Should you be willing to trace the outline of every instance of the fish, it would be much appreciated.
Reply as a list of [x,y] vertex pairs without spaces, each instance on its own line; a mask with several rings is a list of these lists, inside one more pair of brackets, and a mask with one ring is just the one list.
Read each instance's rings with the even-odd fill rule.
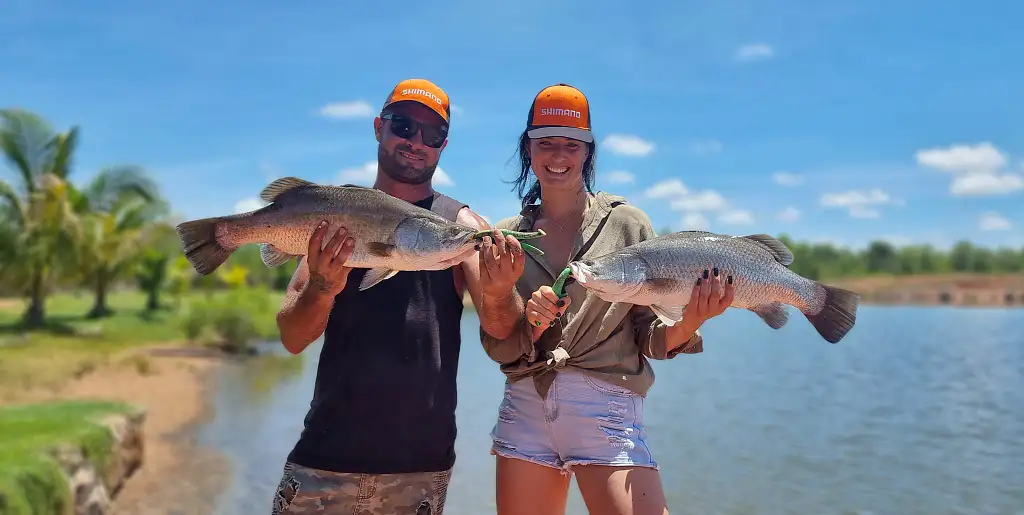
[[[285,177],[274,180],[261,191],[260,198],[269,204],[261,208],[243,213],[192,220],[177,224],[176,231],[188,262],[201,275],[211,274],[226,261],[235,250],[246,244],[259,244],[262,263],[272,268],[281,266],[289,260],[307,254],[309,239],[320,222],[326,220],[329,225],[322,248],[338,228],[345,227],[355,244],[345,266],[368,269],[358,288],[362,291],[393,277],[401,271],[442,270],[461,263],[477,252],[474,247],[483,237],[494,233],[450,221],[435,213],[374,188],[355,185],[323,185],[295,177]],[[502,231],[519,239],[543,237],[544,231],[524,232]],[[526,252],[544,254],[525,242],[521,244]]]
[[681,231],[655,237],[593,258],[570,261],[553,285],[554,293],[564,295],[564,285],[574,282],[606,302],[623,302],[649,307],[665,325],[671,326],[681,320],[696,279],[717,266],[720,277],[733,276],[734,298],[729,307],[752,311],[770,327],[777,330],[787,324],[789,316],[787,305],[799,309],[822,338],[832,344],[839,343],[854,326],[860,299],[859,293],[825,284],[802,276],[789,269],[795,258],[784,242],[765,234],[734,236],[704,231]]

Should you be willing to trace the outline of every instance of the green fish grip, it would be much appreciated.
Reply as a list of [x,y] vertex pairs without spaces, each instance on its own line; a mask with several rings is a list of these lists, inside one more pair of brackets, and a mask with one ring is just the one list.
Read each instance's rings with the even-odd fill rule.
[[[501,229],[500,232],[506,236],[510,235],[519,240],[524,251],[535,256],[545,256],[544,252],[530,244],[521,241],[526,240],[539,238],[547,235],[541,228],[536,231],[525,232],[506,229]],[[483,230],[477,232],[473,238],[479,239],[493,234],[493,230]]]
[[552,286],[552,290],[559,298],[563,298],[567,295],[564,288],[576,280],[571,275],[571,267],[566,267],[559,275],[554,282]]

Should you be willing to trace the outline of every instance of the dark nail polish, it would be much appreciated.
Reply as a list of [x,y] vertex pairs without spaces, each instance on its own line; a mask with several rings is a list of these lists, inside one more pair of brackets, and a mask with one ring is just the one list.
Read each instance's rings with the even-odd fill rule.
[[699,277],[696,281],[696,285],[698,286],[701,285],[702,279],[700,278]]
[[558,307],[562,307],[565,305],[565,301],[563,299],[559,299],[556,303],[557,308]]
[[731,285],[733,282],[733,276],[729,275],[727,278],[727,283]]
[[551,327],[555,325],[555,320],[553,320],[549,323],[549,327]]
[[704,279],[708,279],[709,277],[709,272],[706,268],[703,273],[703,277]]
[[719,271],[717,267],[713,268],[713,275],[716,277],[720,276],[719,275]]

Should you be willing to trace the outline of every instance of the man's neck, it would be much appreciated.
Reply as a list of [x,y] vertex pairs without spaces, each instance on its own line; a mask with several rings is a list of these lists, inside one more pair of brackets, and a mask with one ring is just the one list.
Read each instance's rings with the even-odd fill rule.
[[576,191],[568,190],[545,192],[541,202],[541,211],[546,219],[564,220],[574,214],[581,214],[586,208],[590,194],[585,190],[581,189]]
[[377,176],[373,187],[391,195],[411,203],[420,201],[432,195],[434,191],[430,182],[419,184],[409,184],[400,182],[395,180],[378,170]]

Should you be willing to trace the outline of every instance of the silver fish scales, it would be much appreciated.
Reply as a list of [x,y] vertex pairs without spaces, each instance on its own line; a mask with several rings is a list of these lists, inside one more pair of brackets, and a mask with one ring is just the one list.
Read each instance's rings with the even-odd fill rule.
[[576,282],[605,301],[649,306],[665,324],[673,325],[681,319],[694,285],[694,280],[707,270],[717,267],[721,276],[732,275],[735,292],[731,307],[752,310],[769,326],[777,330],[788,322],[787,304],[802,312],[822,337],[831,343],[839,342],[855,325],[859,295],[851,291],[823,284],[799,275],[788,268],[793,261],[793,253],[780,241],[766,234],[732,236],[703,231],[683,231],[657,237],[617,250],[596,258],[571,262],[555,284],[558,290],[570,276]]
[[[460,263],[476,253],[474,247],[481,238],[491,233],[450,221],[433,212],[373,188],[351,185],[338,186],[318,184],[294,177],[285,177],[274,181],[264,188],[259,197],[270,204],[251,212],[187,221],[176,227],[186,257],[199,274],[210,274],[226,261],[233,252],[244,244],[260,243],[262,261],[269,267],[277,267],[294,257],[307,254],[309,240],[319,223],[326,220],[329,225],[323,245],[338,228],[345,227],[355,244],[346,266],[368,269],[358,289],[364,290],[403,271],[424,270],[441,270]],[[543,231],[528,233],[504,231],[522,239],[544,236]],[[524,243],[524,251],[543,254],[537,249]]]

